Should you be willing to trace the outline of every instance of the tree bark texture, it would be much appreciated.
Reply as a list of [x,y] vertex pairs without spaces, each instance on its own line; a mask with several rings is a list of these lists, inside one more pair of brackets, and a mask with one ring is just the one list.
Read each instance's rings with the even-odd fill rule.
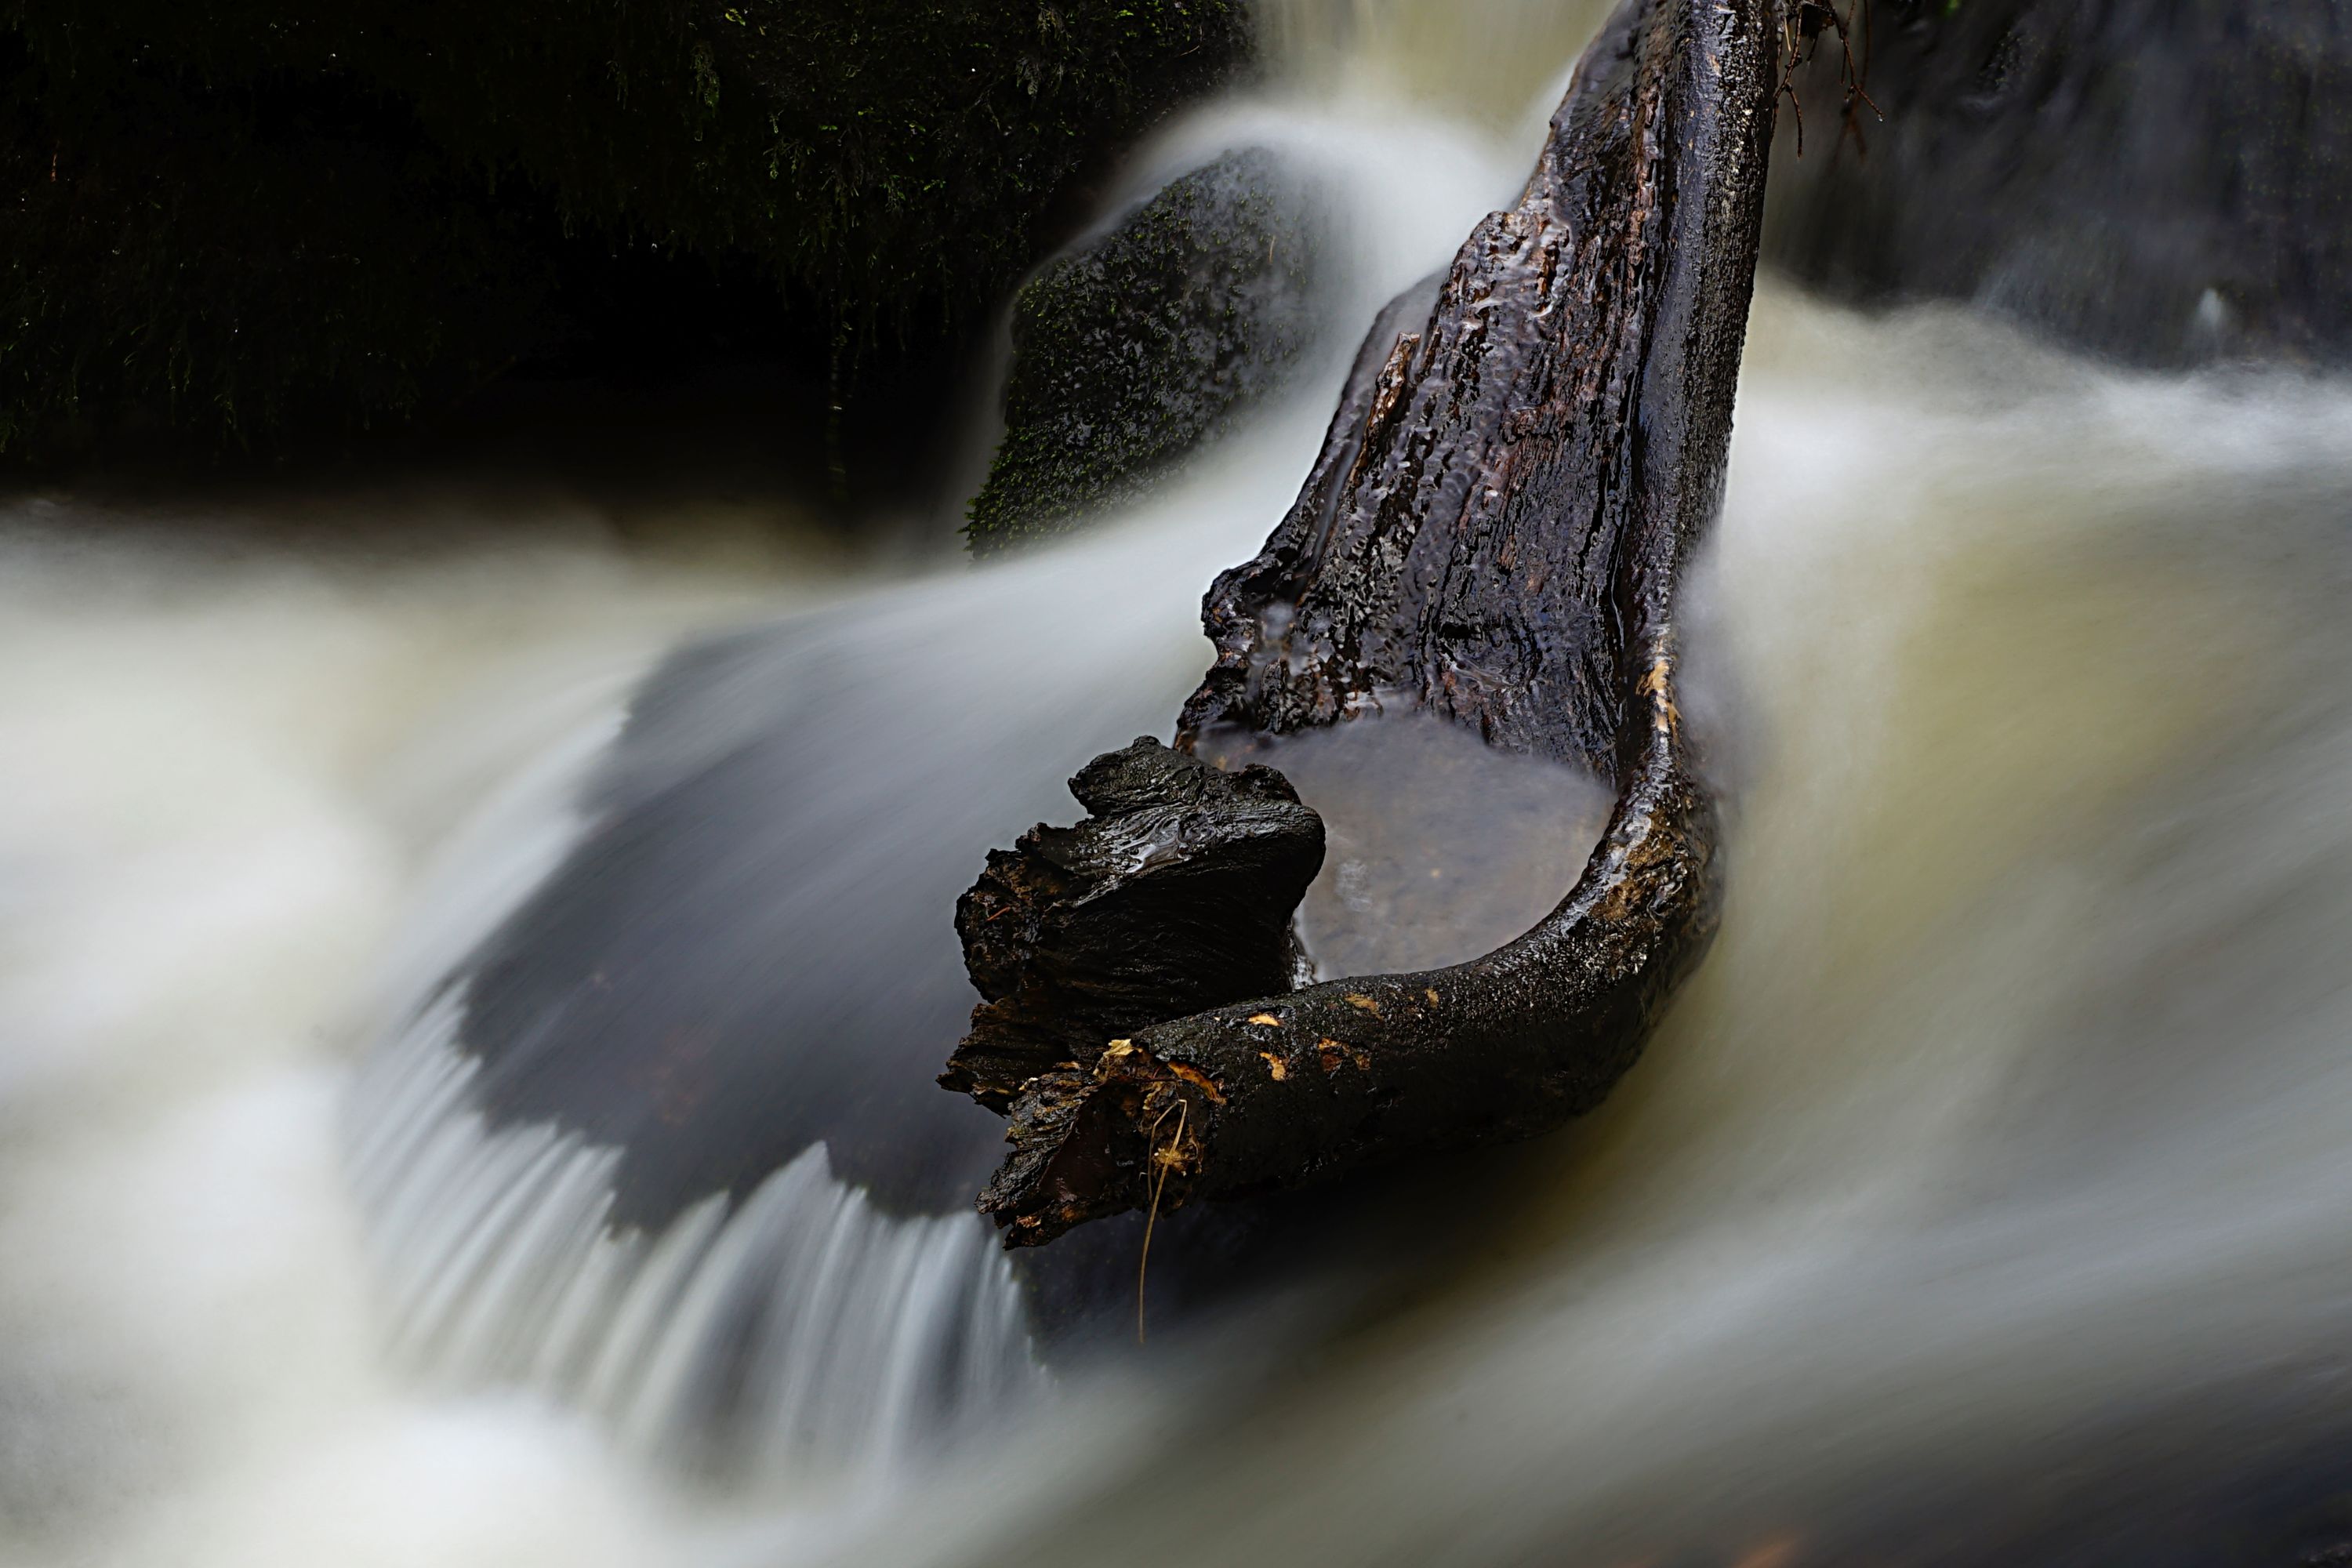
[[[1518,205],[1485,219],[1460,251],[1425,313],[1400,300],[1373,329],[1301,497],[1255,558],[1219,577],[1203,609],[1217,661],[1181,714],[1177,749],[1227,765],[1246,761],[1250,741],[1416,703],[1476,729],[1488,743],[1583,764],[1617,782],[1615,814],[1576,887],[1536,928],[1488,955],[1451,968],[1230,994],[1235,976],[1273,973],[1287,947],[1257,907],[1212,974],[1150,979],[1163,958],[1129,931],[1106,942],[1086,912],[1097,891],[1020,869],[1047,843],[1035,833],[992,867],[960,912],[983,1005],[943,1080],[1009,1111],[1013,1152],[981,1196],[1014,1246],[1045,1243],[1080,1222],[1138,1206],[1243,1195],[1449,1146],[1533,1136],[1595,1106],[1631,1064],[1660,1005],[1713,934],[1715,823],[1676,710],[1675,586],[1684,563],[1717,511],[1756,258],[1780,49],[1777,0],[1628,0],[1584,56]],[[1267,855],[1267,805],[1287,793],[1256,779],[1233,801],[1088,799],[1090,840],[1180,845],[1184,872],[1226,908],[1270,858],[1296,885],[1304,825],[1286,819],[1286,857]],[[1036,1016],[1051,971],[1099,964],[1122,951],[1139,966],[1113,1009],[1075,1005],[1054,1026]],[[1151,765],[1144,742],[1088,772]],[[1208,947],[1195,933],[1171,944],[1179,968]]]

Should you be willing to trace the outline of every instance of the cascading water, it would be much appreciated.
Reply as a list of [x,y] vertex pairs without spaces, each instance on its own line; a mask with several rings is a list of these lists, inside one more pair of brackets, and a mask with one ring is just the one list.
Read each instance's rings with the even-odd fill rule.
[[[1002,1136],[994,1119],[930,1084],[971,1003],[947,917],[982,848],[1054,812],[1073,760],[1162,725],[1199,660],[1192,610],[1202,583],[1287,500],[1351,344],[1335,329],[1303,393],[1182,476],[1114,539],[1019,567],[962,574],[688,646],[648,679],[613,742],[567,778],[551,772],[472,835],[449,907],[421,918],[455,934],[352,1096],[355,1184],[369,1212],[398,1345],[438,1376],[530,1387],[600,1413],[639,1451],[713,1477],[837,1475],[870,1487],[984,1415],[1002,1422],[1040,1382],[1038,1331],[1083,1332],[1099,1281],[1021,1283],[970,1202]],[[1232,146],[1272,147],[1329,205],[1325,317],[1355,323],[1444,258],[1482,210],[1508,191],[1508,163],[1459,128],[1377,121],[1357,99],[1255,98],[1199,117],[1145,151],[1125,199]],[[485,856],[514,859],[512,913],[481,938]]]
[[[2236,373],[2168,381],[2095,371],[1957,314],[1861,320],[1765,291],[1694,655],[1729,803],[1731,894],[1719,946],[1615,1100],[1566,1137],[1430,1171],[1458,1231],[1431,1257],[1402,1217],[1357,1221],[1411,1278],[1347,1270],[1156,1347],[1137,1371],[1050,1372],[1032,1300],[962,1204],[996,1124],[928,1083],[970,1004],[946,914],[985,848],[1069,807],[1059,781],[1094,752],[1163,728],[1202,663],[1197,596],[1286,506],[1327,417],[1339,361],[1379,301],[1441,259],[1525,172],[1524,108],[1559,78],[1594,6],[1274,5],[1276,85],[1177,125],[1139,156],[1120,202],[1227,146],[1273,144],[1318,170],[1339,214],[1330,351],[1302,386],[1100,537],[1003,566],[880,584],[689,524],[671,557],[625,549],[592,509],[471,523],[443,500],[333,499],[374,516],[352,547],[299,546],[254,518],[152,521],[65,500],[12,504],[0,534],[0,1555],[44,1563],[1697,1562],[2062,1560],[2069,1529],[2104,1522],[2137,1563],[2210,1562],[2232,1506],[2303,1520],[2312,1463],[2345,1438],[2337,1351],[2352,1295],[2341,942],[2352,892],[2343,519],[2352,508],[2352,395],[2329,381]],[[1353,755],[1281,759],[1335,814],[1335,858],[1306,922],[1341,967],[1492,935],[1433,890],[1490,826],[1416,816],[1460,787],[1448,754]],[[1581,795],[1505,767],[1480,793],[1545,827],[1486,880],[1576,860]],[[2052,1491],[2086,1445],[2140,1479]],[[1163,1227],[1151,1267],[1181,1274],[1187,1243]]]
[[2343,778],[2352,731],[2342,639],[2352,395],[2299,376],[2126,377],[2087,368],[1956,314],[1864,322],[1768,292],[1759,307],[1724,526],[1707,563],[1698,647],[1717,761],[1732,783],[1730,897],[1720,944],[1620,1095],[1582,1129],[1448,1179],[1464,1234],[1400,1310],[1377,1313],[1291,1379],[1205,1388],[1199,1430],[1121,1449],[1100,1435],[1140,1425],[1112,1409],[1086,1441],[1118,1456],[1035,1501],[1014,1479],[1052,1461],[1005,1464],[992,1506],[1024,1524],[978,1548],[942,1547],[944,1510],[859,1549],[889,1562],[1706,1563],[2294,1562],[2342,1535],[2343,1329],[2352,1307],[2352,1163],[2343,1156],[2352,999],[2337,952],[2352,887]]

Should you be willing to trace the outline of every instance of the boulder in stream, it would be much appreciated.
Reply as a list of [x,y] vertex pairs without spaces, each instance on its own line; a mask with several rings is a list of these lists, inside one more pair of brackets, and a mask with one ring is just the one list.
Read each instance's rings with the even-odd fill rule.
[[1269,150],[1232,152],[1171,182],[1106,234],[1050,263],[1019,291],[1013,309],[1013,357],[1004,393],[1006,427],[983,487],[971,504],[968,537],[976,554],[1070,531],[1086,513],[1139,496],[1151,480],[1229,425],[1234,415],[1286,384],[1318,338],[1313,290],[1318,229],[1312,188]]

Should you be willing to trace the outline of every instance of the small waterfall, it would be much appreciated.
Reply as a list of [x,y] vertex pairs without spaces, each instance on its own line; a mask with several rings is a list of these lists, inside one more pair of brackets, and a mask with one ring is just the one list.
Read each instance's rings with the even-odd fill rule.
[[980,1414],[1013,1408],[1039,1377],[1015,1281],[976,1215],[893,1216],[835,1176],[824,1144],[814,1144],[739,1199],[713,1192],[654,1229],[614,1222],[623,1151],[544,1121],[497,1126],[480,1107],[481,1064],[458,1040],[470,981],[463,960],[576,849],[593,825],[584,797],[626,728],[621,703],[605,702],[541,751],[472,815],[444,847],[389,969],[388,1006],[404,1020],[355,1079],[348,1100],[349,1173],[364,1210],[397,1360],[444,1386],[523,1388],[597,1414],[623,1443],[650,1462],[711,1479],[892,1471],[955,1439]]
[[1280,79],[1320,96],[1413,103],[1503,132],[1517,130],[1532,106],[1547,118],[1556,104],[1560,76],[1614,4],[1614,0],[1456,0],[1433,5],[1424,0],[1259,0],[1260,37]]
[[[929,1083],[971,1004],[949,920],[982,850],[1068,808],[1063,780],[1087,756],[1165,725],[1202,665],[1196,600],[1213,573],[1247,553],[1293,497],[1362,324],[1392,293],[1427,272],[1519,177],[1526,150],[1280,79],[1270,90],[1208,107],[1143,148],[1108,211],[1232,147],[1267,147],[1307,170],[1335,208],[1321,305],[1336,327],[1303,386],[1087,542],[979,572],[961,567],[830,607],[693,641],[541,755],[456,837],[393,964],[391,1030],[349,1095],[351,1163],[400,1357],[446,1387],[527,1389],[591,1412],[636,1450],[709,1480],[873,1484],[944,1450],[980,1419],[1010,1420],[1045,1385],[1031,1296],[970,1204],[1002,1137],[995,1119]],[[1062,1291],[1047,1309],[1066,1331],[1074,1318]]]
[[493,1129],[467,1097],[478,1065],[457,1048],[457,1003],[446,994],[426,1008],[355,1085],[355,1098],[374,1109],[353,1153],[354,1181],[369,1211],[401,1356],[443,1378],[526,1386],[598,1412],[641,1455],[708,1473],[887,1470],[956,1437],[981,1414],[1006,1409],[1038,1378],[1017,1289],[985,1228],[974,1217],[896,1218],[835,1178],[823,1144],[814,1145],[738,1202],[711,1194],[655,1234],[610,1225],[620,1153],[544,1124]]

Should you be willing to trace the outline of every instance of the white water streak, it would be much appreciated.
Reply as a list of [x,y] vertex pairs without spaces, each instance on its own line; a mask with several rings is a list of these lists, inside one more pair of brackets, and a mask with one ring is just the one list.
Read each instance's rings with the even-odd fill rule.
[[454,1047],[458,1003],[444,994],[355,1085],[354,1101],[369,1108],[353,1177],[368,1210],[396,1347],[403,1359],[457,1386],[512,1384],[600,1412],[641,1456],[673,1464],[684,1456],[734,1471],[887,1470],[953,1436],[975,1414],[1011,1406],[1036,1376],[1016,1289],[984,1226],[971,1216],[895,1219],[832,1176],[820,1144],[734,1204],[713,1194],[654,1235],[607,1226],[618,1153],[541,1125],[490,1130],[467,1099],[475,1065]]

